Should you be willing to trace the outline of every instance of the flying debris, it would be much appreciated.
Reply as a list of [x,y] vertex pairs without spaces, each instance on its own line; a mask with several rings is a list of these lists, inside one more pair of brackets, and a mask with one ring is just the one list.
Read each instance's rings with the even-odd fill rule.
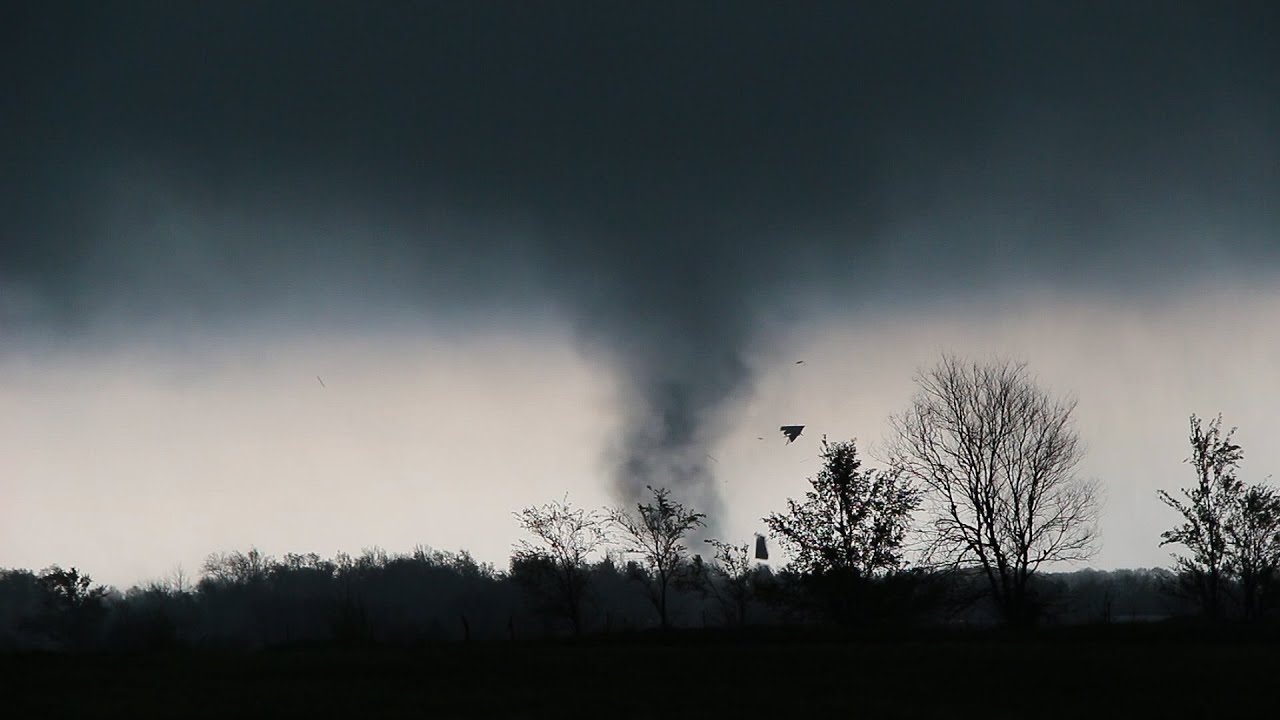
[[322,387],[327,387],[324,383],[322,379],[317,374],[316,379],[318,380]]
[[755,554],[755,558],[759,560],[766,560],[767,562],[769,556],[765,536],[756,533]]
[[801,434],[805,426],[803,425],[780,426],[781,432],[788,437],[788,443],[795,441]]

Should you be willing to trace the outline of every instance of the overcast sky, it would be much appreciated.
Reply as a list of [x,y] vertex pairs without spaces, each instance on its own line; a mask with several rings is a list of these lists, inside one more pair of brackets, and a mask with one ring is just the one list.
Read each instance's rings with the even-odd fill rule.
[[[1166,564],[1158,533],[1173,521],[1154,493],[1188,484],[1187,415],[1223,413],[1244,446],[1248,481],[1280,470],[1280,5],[1269,2],[818,3],[388,2],[5,3],[0,22],[0,566],[75,565],[120,586],[198,563],[206,553],[256,545],[269,552],[464,547],[501,566],[517,533],[510,511],[565,495],[585,505],[628,501],[651,482],[710,512],[716,535],[746,541],[764,515],[802,492],[822,433],[876,450],[890,414],[906,407],[914,372],[945,350],[1025,359],[1047,388],[1076,395],[1088,472],[1106,488],[1099,568]],[[799,442],[785,446],[780,424],[808,425]]]

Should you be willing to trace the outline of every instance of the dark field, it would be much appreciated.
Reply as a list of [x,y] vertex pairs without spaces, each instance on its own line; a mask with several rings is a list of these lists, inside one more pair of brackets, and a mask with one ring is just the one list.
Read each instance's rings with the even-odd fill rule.
[[852,717],[999,717],[1003,718],[1182,717],[1276,716],[1280,643],[1241,636],[1228,640],[1128,631],[1063,635],[934,637],[893,641],[686,637],[550,644],[475,644],[392,650],[295,649],[251,654],[164,654],[129,656],[10,656],[3,658],[3,717],[237,717],[264,714],[299,717],[780,717],[816,714]]

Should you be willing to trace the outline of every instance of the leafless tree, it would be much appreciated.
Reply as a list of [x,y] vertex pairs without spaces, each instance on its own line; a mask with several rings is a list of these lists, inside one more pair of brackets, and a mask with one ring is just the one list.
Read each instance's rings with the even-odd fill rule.
[[214,553],[207,556],[202,568],[202,582],[245,585],[264,581],[275,561],[271,556],[265,555],[254,546],[247,553],[238,551],[230,553]]
[[527,587],[537,588],[544,579],[550,581],[552,602],[570,623],[576,635],[582,631],[582,610],[588,587],[589,574],[587,564],[590,557],[607,542],[607,515],[603,512],[573,507],[566,497],[563,501],[528,507],[514,514],[521,528],[532,536],[532,540],[521,540],[515,547],[512,563],[516,575],[525,578]]
[[749,554],[750,544],[737,545],[714,539],[704,541],[714,548],[713,560],[704,567],[705,575],[701,579],[702,588],[714,598],[720,606],[727,623],[738,626],[746,625],[754,588],[756,572]]
[[183,596],[188,595],[193,592],[194,586],[190,578],[184,569],[180,563],[168,576],[163,583],[168,591],[175,595]]
[[652,503],[637,503],[634,514],[620,507],[611,512],[611,520],[621,532],[623,551],[639,556],[651,577],[647,587],[663,628],[669,627],[668,598],[670,585],[687,563],[688,549],[683,540],[695,528],[705,526],[705,514],[697,512],[670,498],[669,490],[662,488],[650,488],[654,498]]
[[1095,552],[1100,497],[1097,482],[1080,478],[1077,469],[1084,452],[1073,423],[1074,400],[1052,396],[1035,382],[1025,364],[1007,360],[969,361],[946,354],[934,368],[917,374],[918,389],[907,411],[892,418],[891,455],[896,466],[920,483],[930,521],[925,528],[928,560],[953,565],[977,565],[986,576],[994,602],[1008,623],[1023,624],[1034,618],[1030,581],[1042,564],[1085,560]]

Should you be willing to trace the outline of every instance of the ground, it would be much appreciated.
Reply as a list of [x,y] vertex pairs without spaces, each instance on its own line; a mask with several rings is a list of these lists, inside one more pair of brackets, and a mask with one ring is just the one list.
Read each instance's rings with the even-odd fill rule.
[[2,658],[5,717],[345,717],[553,717],[738,718],[819,716],[953,718],[1227,717],[1255,710],[1269,717],[1280,660],[1280,646],[1271,640],[1168,637],[1140,633],[1016,636],[918,637],[910,640],[674,637],[570,643],[476,644],[393,650],[294,649],[241,655],[178,653],[119,656],[10,656]]

